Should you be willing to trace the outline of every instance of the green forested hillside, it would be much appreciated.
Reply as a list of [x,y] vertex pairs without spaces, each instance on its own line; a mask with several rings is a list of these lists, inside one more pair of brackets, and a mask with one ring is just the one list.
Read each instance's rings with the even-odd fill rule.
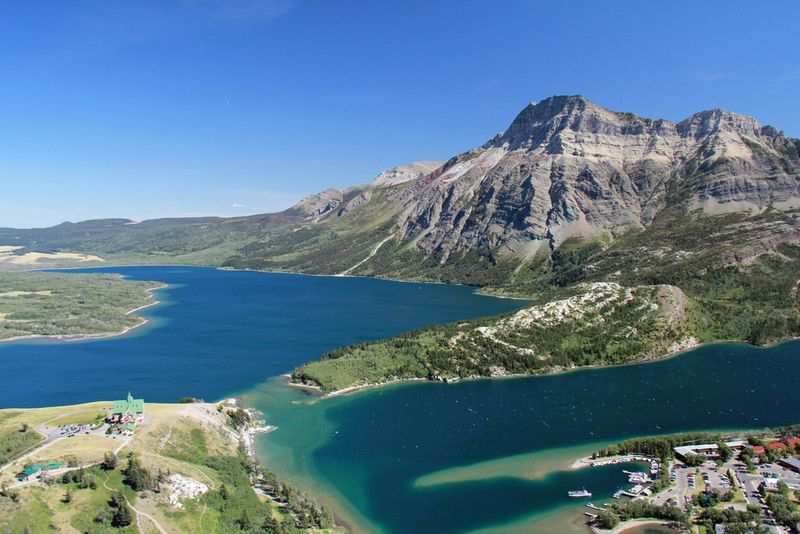
[[[707,217],[684,213],[608,243],[578,239],[570,240],[550,255],[538,257],[516,272],[500,261],[484,281],[484,291],[529,296],[537,307],[586,290],[586,284],[611,281],[632,289],[640,302],[630,301],[592,312],[605,320],[594,324],[584,316],[567,315],[560,322],[508,327],[493,340],[473,333],[477,327],[494,328],[508,321],[506,317],[435,327],[386,340],[339,349],[295,370],[293,378],[329,391],[399,378],[448,378],[546,372],[583,365],[614,364],[664,355],[697,342],[739,340],[760,345],[800,335],[798,282],[800,278],[800,245],[796,244],[796,213],[769,213],[751,217],[741,214]],[[665,301],[657,295],[659,286],[679,288],[684,296],[679,319],[662,321]],[[432,269],[427,273],[458,272],[456,264]],[[470,273],[479,272],[480,259],[471,263]],[[659,311],[652,310],[642,302],[658,303]],[[451,342],[457,336],[467,336],[461,343]],[[419,272],[426,272],[422,263]]]

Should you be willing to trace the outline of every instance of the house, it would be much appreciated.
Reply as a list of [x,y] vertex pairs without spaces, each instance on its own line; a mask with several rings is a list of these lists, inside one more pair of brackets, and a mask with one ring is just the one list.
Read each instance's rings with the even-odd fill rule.
[[753,448],[752,449],[753,455],[760,456],[765,454],[766,450],[764,446],[756,445],[751,447]]
[[28,482],[40,477],[42,472],[61,468],[61,464],[57,462],[49,462],[44,464],[40,463],[34,464],[24,469],[17,476],[18,481],[23,482]]
[[772,442],[767,445],[768,450],[774,450],[772,451],[786,450],[786,447],[787,448],[785,444],[780,442]]
[[135,422],[129,422],[127,423],[123,423],[116,425],[116,429],[121,435],[132,436],[134,432],[135,428]]

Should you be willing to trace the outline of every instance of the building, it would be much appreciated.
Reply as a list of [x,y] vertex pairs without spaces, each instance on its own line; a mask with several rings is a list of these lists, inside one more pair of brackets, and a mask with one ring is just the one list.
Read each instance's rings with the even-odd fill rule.
[[[695,455],[707,458],[708,459],[715,459],[719,457],[717,444],[697,444],[693,445],[679,446],[674,448],[675,455],[680,460],[685,461],[687,455]],[[725,444],[734,451],[741,450],[745,445],[745,443],[741,441],[732,441]]]
[[788,447],[790,451],[796,450],[797,446],[800,445],[800,438],[792,437],[788,438],[786,438],[781,441]]
[[123,423],[116,425],[116,429],[121,435],[132,436],[134,432],[135,428],[135,422],[129,422],[127,423]]
[[43,472],[60,468],[61,464],[57,462],[49,462],[44,464],[40,463],[34,464],[24,469],[17,476],[18,481],[23,482],[28,482],[40,477]]
[[769,449],[775,451],[785,451],[787,448],[785,444],[780,442],[772,442],[767,445],[768,450]]
[[751,447],[751,449],[753,453],[753,455],[760,456],[766,454],[766,450],[764,446],[756,445]]
[[107,420],[110,425],[111,432],[115,432],[126,435],[132,435],[136,424],[142,421],[144,417],[144,399],[134,399],[130,392],[126,399],[113,401],[111,413]]
[[115,424],[133,422],[140,422],[144,416],[144,403],[143,399],[134,399],[129,391],[126,399],[113,401],[113,405],[111,414],[108,419],[109,423]]
[[783,466],[797,473],[800,473],[800,460],[794,457],[787,457],[779,460],[778,463]]

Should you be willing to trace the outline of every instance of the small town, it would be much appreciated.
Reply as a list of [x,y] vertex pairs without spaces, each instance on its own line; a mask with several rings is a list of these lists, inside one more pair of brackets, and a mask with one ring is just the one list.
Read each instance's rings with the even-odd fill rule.
[[[800,531],[800,514],[794,511],[800,499],[800,437],[773,437],[769,438],[751,437],[739,440],[676,446],[672,448],[672,458],[663,459],[643,454],[627,454],[604,457],[595,455],[583,465],[598,467],[635,462],[649,462],[649,471],[623,471],[632,486],[615,491],[610,501],[600,506],[587,501],[585,516],[592,532],[599,534],[612,531],[618,532],[620,521],[660,523],[676,532],[690,532],[699,534],[768,533],[788,533]],[[591,491],[570,492],[570,497],[591,497]]]

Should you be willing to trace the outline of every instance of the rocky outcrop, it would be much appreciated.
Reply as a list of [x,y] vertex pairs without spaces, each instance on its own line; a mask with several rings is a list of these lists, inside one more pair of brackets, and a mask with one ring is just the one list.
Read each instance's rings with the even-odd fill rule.
[[338,215],[341,216],[368,203],[372,197],[372,193],[369,189],[357,192],[350,198],[343,203],[342,206],[338,212]]
[[336,189],[330,188],[318,193],[307,196],[302,199],[295,205],[283,212],[285,215],[300,216],[311,218],[324,215],[337,209],[343,203],[343,192]]
[[365,185],[351,187],[342,191],[332,188],[303,198],[295,205],[282,213],[286,215],[311,218],[320,217],[334,212],[341,216],[368,203],[372,199],[372,190],[391,188],[423,177],[442,165],[442,162],[420,161],[397,167],[384,171]]
[[381,173],[368,184],[368,186],[378,188],[391,187],[418,179],[429,174],[442,165],[442,162],[426,161],[420,161],[390,169]]

